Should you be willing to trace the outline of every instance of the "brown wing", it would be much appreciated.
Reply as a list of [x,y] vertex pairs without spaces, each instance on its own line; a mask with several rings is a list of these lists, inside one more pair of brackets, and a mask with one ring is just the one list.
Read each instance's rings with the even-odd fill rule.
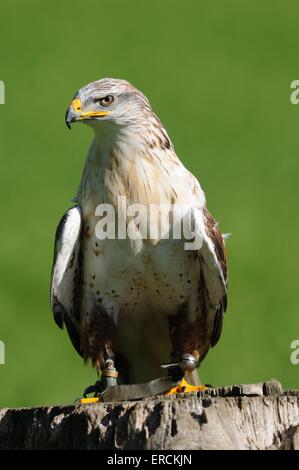
[[[216,345],[220,337],[223,323],[223,316],[227,308],[227,287],[228,283],[227,260],[226,250],[223,237],[215,220],[209,212],[207,208],[204,208],[203,212],[206,232],[214,248],[214,252],[215,262],[214,268],[219,270],[219,281],[222,285],[223,291],[218,298],[219,302],[215,307],[215,314],[213,328],[210,341],[212,347]],[[209,284],[207,278],[208,274],[204,273],[205,283],[208,290]],[[208,292],[210,300],[214,294],[212,292]]]

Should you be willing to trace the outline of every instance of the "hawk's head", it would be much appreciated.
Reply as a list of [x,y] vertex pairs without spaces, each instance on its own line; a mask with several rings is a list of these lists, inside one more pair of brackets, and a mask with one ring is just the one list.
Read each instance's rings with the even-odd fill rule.
[[79,121],[89,124],[95,129],[104,122],[123,127],[137,122],[146,119],[152,112],[149,102],[144,95],[127,81],[118,79],[105,78],[91,83],[80,89],[75,95],[73,100],[66,113],[66,124],[71,129],[71,123]]

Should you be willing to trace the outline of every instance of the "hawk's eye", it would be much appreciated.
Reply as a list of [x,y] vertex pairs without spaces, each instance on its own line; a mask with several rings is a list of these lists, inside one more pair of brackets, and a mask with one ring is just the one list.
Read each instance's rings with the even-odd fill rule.
[[112,104],[114,100],[114,97],[112,95],[108,95],[104,97],[97,100],[102,106],[108,106]]

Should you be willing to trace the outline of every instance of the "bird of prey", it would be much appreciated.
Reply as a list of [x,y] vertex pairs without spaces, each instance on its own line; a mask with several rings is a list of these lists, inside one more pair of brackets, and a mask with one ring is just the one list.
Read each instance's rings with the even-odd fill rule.
[[[227,305],[227,266],[224,239],[215,220],[207,210],[204,193],[198,181],[185,167],[176,154],[174,147],[162,123],[154,113],[146,96],[127,81],[119,79],[104,78],[86,85],[77,92],[66,113],[66,124],[70,128],[72,123],[81,122],[92,128],[94,133],[73,207],[65,213],[57,227],[51,289],[51,304],[55,321],[61,329],[65,325],[74,347],[85,360],[90,359],[94,367],[100,372],[111,368],[118,371],[119,383],[132,384],[148,381],[161,376],[161,365],[165,363],[177,363],[187,354],[192,355],[198,366],[211,347],[215,346],[221,334],[224,313]],[[165,231],[144,236],[140,226],[151,229],[152,220],[144,220],[153,206],[171,208],[176,204],[192,209],[193,241],[197,235],[201,245],[186,250],[184,237],[165,236]],[[97,210],[103,204],[113,208],[116,218],[115,236],[97,236],[97,224],[105,215]],[[119,219],[134,232],[134,236],[118,236]],[[168,219],[167,234],[174,234],[174,218],[167,209]],[[146,209],[135,218],[130,208],[141,206]],[[188,378],[190,389],[197,384],[195,371]],[[162,225],[162,210],[155,212]],[[185,218],[182,212],[180,223]]]

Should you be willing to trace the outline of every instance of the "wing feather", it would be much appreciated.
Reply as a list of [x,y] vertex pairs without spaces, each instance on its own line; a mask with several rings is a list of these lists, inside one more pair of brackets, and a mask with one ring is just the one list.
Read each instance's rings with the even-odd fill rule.
[[228,279],[226,250],[223,237],[215,220],[205,206],[203,211],[205,230],[202,247],[200,251],[201,263],[204,284],[206,293],[208,315],[211,311],[213,320],[210,338],[210,343],[212,347],[216,345],[221,335],[223,320],[223,316],[227,307],[227,283]]
[[81,210],[79,206],[75,206],[67,211],[63,216],[56,230],[54,254],[54,258],[52,271],[51,294],[51,306],[55,322],[61,329],[65,324],[71,340],[77,352],[81,355],[80,340],[81,313],[80,302],[81,291],[80,287],[81,271],[81,242],[82,220]]

